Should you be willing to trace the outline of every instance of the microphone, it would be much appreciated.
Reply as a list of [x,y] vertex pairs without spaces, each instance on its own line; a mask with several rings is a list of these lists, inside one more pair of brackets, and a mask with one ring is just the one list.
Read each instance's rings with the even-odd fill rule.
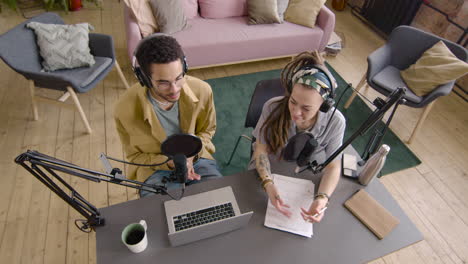
[[290,138],[283,152],[283,156],[284,160],[293,162],[295,161],[297,165],[295,172],[296,173],[300,172],[300,168],[310,164],[310,159],[313,153],[318,145],[318,143],[313,134],[309,132],[302,132],[297,134]]
[[312,136],[309,140],[306,141],[303,148],[299,154],[296,161],[297,166],[295,170],[295,174],[299,172],[301,167],[303,167],[307,165],[309,165],[311,156],[312,154],[315,150],[318,145],[318,143],[316,139]]
[[178,153],[173,156],[173,160],[175,168],[174,175],[175,181],[181,183],[185,184],[187,180],[188,171],[187,164],[187,159],[185,155],[183,154]]

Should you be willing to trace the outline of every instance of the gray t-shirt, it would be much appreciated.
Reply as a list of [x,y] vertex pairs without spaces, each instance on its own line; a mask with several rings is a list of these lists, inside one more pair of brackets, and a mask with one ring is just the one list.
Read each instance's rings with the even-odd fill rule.
[[[329,124],[327,131],[324,131],[329,120],[332,115],[334,109],[331,109],[326,113],[319,111],[317,121],[314,126],[310,131],[317,140],[319,144],[311,156],[311,161],[316,160],[320,165],[337,150],[342,144],[345,128],[345,118],[339,110],[336,110]],[[266,144],[266,140],[260,130],[263,124],[274,108],[279,103],[277,102],[284,97],[282,96],[272,98],[265,103],[262,110],[262,113],[256,126],[252,134],[256,139],[256,141]],[[269,154],[269,158],[270,162],[275,162],[282,159],[280,150],[274,154]],[[292,121],[288,133],[288,140],[296,134],[296,125]],[[249,169],[255,168],[255,163],[253,157],[249,165]]]
[[179,116],[178,101],[173,105],[171,109],[167,110],[167,111],[161,108],[154,98],[148,93],[147,95],[149,99],[153,106],[153,108],[162,126],[166,133],[167,138],[168,137],[174,134],[181,133],[180,127],[179,124]]

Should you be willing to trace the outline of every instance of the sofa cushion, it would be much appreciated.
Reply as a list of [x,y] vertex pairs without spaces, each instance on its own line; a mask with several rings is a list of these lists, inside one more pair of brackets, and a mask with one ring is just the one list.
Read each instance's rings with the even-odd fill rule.
[[200,7],[200,15],[205,18],[225,18],[232,17],[247,16],[247,0],[197,0]]
[[140,30],[142,36],[145,37],[158,31],[158,27],[156,21],[152,12],[151,7],[148,0],[124,0],[124,2],[130,10],[131,15],[137,23]]
[[248,10],[249,20],[248,24],[260,24],[279,23],[281,22],[278,15],[278,11],[277,0],[248,0],[247,4]]
[[183,2],[184,12],[187,19],[192,19],[196,17],[198,17],[198,1],[196,0],[183,0]]
[[165,0],[150,0],[150,4],[153,12],[153,14],[156,19],[160,32],[167,34],[172,34],[187,28],[187,20],[184,13],[185,11],[183,7],[182,0],[173,0],[169,1]]
[[323,30],[319,27],[309,28],[287,22],[280,24],[263,24],[252,26],[246,26],[248,17],[237,17],[218,19],[204,19],[200,17],[190,20],[191,27],[183,31],[173,35],[182,46],[186,54],[190,54],[187,58],[188,63],[191,67],[195,67],[203,65],[219,64],[239,61],[290,55],[299,53],[306,50],[314,50],[319,49],[320,41],[323,35]]
[[284,20],[293,23],[313,28],[316,23],[316,19],[320,11],[326,0],[290,0],[288,7],[284,15]]

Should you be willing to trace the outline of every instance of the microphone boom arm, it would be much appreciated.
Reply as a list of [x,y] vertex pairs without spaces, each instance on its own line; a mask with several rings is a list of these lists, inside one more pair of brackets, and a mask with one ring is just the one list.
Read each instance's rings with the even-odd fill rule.
[[[75,224],[81,230],[85,232],[90,232],[94,227],[104,225],[105,220],[100,214],[97,208],[90,203],[82,196],[69,184],[55,172],[61,172],[96,182],[104,181],[141,190],[152,192],[157,194],[162,193],[166,193],[166,189],[165,185],[149,184],[137,181],[127,179],[122,175],[116,172],[117,176],[88,169],[82,168],[71,163],[51,157],[36,151],[29,150],[15,157],[15,162],[24,168],[58,196],[86,218],[86,220],[76,220]],[[52,179],[57,179],[64,187],[59,186],[57,182]],[[78,222],[81,222],[81,226],[78,226]]]
[[[377,122],[381,120],[385,113],[393,106],[392,113],[387,121],[385,126],[380,134],[380,138],[378,139],[378,143],[380,143],[396,111],[398,106],[403,103],[403,97],[405,93],[405,88],[397,88],[388,96],[386,101],[383,102],[379,101],[380,104],[378,105],[376,110],[366,119],[356,132],[347,139],[324,163],[317,165],[317,161],[310,162],[306,168],[311,169],[314,174],[319,173],[340,154],[347,147],[359,136],[361,136],[374,126]],[[377,135],[378,134],[374,134],[371,138],[366,148],[364,160],[367,160],[370,154],[369,149],[371,145],[378,146],[379,144],[374,145]],[[376,131],[377,133],[380,131]]]

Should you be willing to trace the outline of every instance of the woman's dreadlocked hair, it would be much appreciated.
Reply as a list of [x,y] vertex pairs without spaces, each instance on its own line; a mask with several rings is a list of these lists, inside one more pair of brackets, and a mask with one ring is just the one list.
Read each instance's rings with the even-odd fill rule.
[[277,153],[277,151],[285,146],[288,139],[288,131],[291,124],[291,118],[288,105],[289,100],[294,84],[292,78],[296,72],[305,66],[318,64],[323,65],[324,61],[320,54],[316,51],[311,52],[303,52],[294,57],[292,61],[287,64],[281,73],[281,83],[285,90],[284,98],[277,101],[272,111],[260,129],[260,134],[263,134],[267,144],[268,152],[271,153]]

